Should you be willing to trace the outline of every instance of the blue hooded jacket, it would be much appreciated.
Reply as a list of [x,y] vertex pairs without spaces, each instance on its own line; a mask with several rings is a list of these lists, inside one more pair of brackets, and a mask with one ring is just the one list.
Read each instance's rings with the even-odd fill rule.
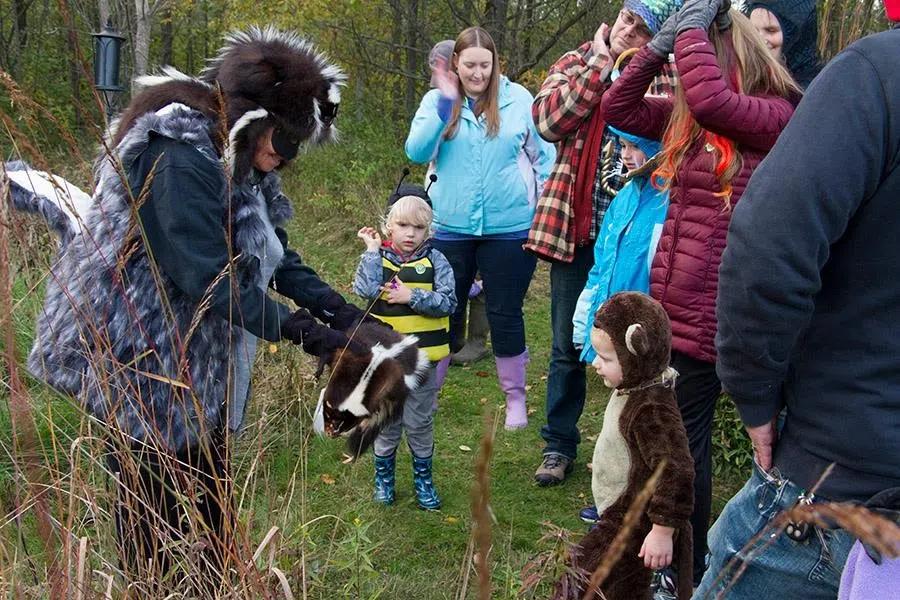
[[[612,295],[621,291],[640,291],[649,294],[650,282],[649,271],[661,233],[669,203],[668,191],[660,191],[653,186],[648,175],[634,176],[616,195],[605,215],[594,248],[594,265],[589,274],[586,286],[579,297],[573,317],[573,343],[577,349],[583,347],[581,359],[590,364],[596,356],[589,339],[594,315],[601,304]],[[610,127],[617,136],[634,144],[650,159],[662,149],[659,142],[632,135]]]
[[528,230],[532,222],[536,205],[555,159],[555,147],[538,136],[531,113],[533,98],[527,89],[501,75],[498,93],[500,129],[493,139],[486,136],[485,115],[476,117],[467,101],[462,103],[457,134],[449,140],[443,137],[447,125],[440,116],[441,93],[434,88],[425,95],[412,122],[405,147],[408,158],[417,163],[434,162],[434,171],[438,178],[429,191],[434,206],[434,225],[436,230],[466,235],[484,236]]

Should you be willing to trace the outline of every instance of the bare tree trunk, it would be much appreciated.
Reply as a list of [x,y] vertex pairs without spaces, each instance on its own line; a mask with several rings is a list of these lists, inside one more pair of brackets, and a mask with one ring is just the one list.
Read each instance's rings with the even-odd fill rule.
[[521,55],[523,59],[532,55],[532,40],[533,36],[532,32],[534,27],[534,2],[531,0],[525,0],[524,19],[524,25],[522,35],[522,48]]
[[[401,46],[400,42],[403,38],[403,12],[398,4],[392,3],[393,21],[392,36],[394,43],[391,50],[392,58],[392,64],[398,67],[401,63]],[[394,100],[391,104],[391,113],[394,121],[399,121],[404,115],[400,115],[400,107],[398,101],[401,95],[402,87],[402,80],[398,77],[394,80],[393,93]]]
[[485,18],[485,28],[491,33],[497,48],[498,56],[504,57],[507,25],[507,16],[508,2],[505,0],[489,0],[486,5]]
[[25,0],[13,0],[12,3],[15,20],[15,27],[16,45],[19,52],[24,52],[27,43],[28,31],[28,13],[29,3]]
[[162,45],[160,63],[163,65],[172,65],[173,61],[173,41],[174,37],[173,26],[173,17],[171,9],[167,8],[163,13],[161,21],[161,39]]
[[[134,44],[134,78],[138,77],[147,73],[147,69],[149,61],[149,55],[150,37],[152,21],[152,15],[149,0],[135,0],[135,21]],[[136,91],[133,84],[132,94]]]
[[189,26],[188,29],[186,49],[187,72],[191,74],[195,74],[195,51],[194,47],[195,31],[195,21],[196,11],[194,8],[190,13],[188,19]]
[[406,69],[408,74],[406,81],[406,102],[405,102],[407,117],[411,118],[415,111],[417,103],[417,93],[415,76],[418,72],[418,54],[417,49],[418,21],[417,17],[419,4],[418,0],[409,0],[408,4],[407,19],[408,17],[407,28]]
[[111,13],[109,4],[109,0],[98,0],[98,9],[100,28],[102,29],[107,23],[111,21]]
[[80,131],[82,122],[81,114],[78,109],[80,94],[81,68],[76,57],[75,46],[71,33],[67,37],[67,41],[70,85],[73,111],[73,131]]

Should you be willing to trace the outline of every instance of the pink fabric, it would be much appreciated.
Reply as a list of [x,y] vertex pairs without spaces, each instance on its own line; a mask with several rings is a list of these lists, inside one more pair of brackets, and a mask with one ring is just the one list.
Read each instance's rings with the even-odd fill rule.
[[[723,198],[714,196],[722,190],[714,173],[716,153],[708,151],[704,141],[697,141],[689,151],[673,183],[668,212],[651,269],[651,295],[663,305],[672,323],[673,349],[707,362],[715,362],[716,302],[719,267],[731,214],[725,207]],[[782,98],[741,95],[733,91],[722,75],[706,31],[688,29],[677,38],[675,46],[676,66],[688,105],[701,127],[736,141],[743,158],[742,168],[732,182],[731,206],[737,205],[752,173],[771,148],[793,113],[794,104]],[[635,57],[602,98],[603,117],[610,125],[639,136],[661,139],[672,110],[672,101],[664,98],[646,98],[643,93],[664,61],[645,47]]]

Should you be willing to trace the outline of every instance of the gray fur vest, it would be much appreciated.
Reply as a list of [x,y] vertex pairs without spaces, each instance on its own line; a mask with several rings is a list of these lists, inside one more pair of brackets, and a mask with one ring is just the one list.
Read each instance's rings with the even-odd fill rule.
[[[96,190],[90,207],[71,237],[63,241],[48,280],[43,310],[38,317],[35,342],[27,362],[31,372],[58,390],[78,397],[91,415],[139,441],[153,442],[175,451],[194,445],[224,423],[233,336],[239,331],[228,320],[204,310],[204,303],[190,299],[150,260],[136,221],[137,209],[128,188],[141,188],[144,182],[127,182],[110,159],[102,157],[95,166]],[[125,173],[149,143],[151,131],[194,146],[226,178],[212,139],[212,123],[200,113],[180,104],[174,104],[139,118],[115,150]],[[259,260],[266,242],[266,226],[252,208],[258,199],[248,184],[231,183],[231,230],[236,278],[259,285]],[[291,204],[281,192],[278,177],[269,173],[260,184],[273,226],[291,218]]]

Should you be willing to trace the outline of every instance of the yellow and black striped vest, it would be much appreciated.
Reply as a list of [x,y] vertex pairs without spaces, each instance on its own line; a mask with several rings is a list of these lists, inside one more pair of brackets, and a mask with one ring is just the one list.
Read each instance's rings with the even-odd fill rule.
[[[400,333],[416,335],[419,339],[418,346],[425,351],[431,361],[437,361],[449,355],[449,317],[431,317],[418,314],[407,304],[388,304],[383,292],[375,302],[370,312],[374,316],[388,324]],[[426,256],[397,266],[382,256],[383,274],[383,282],[390,282],[395,276],[411,289],[419,288],[431,291],[434,289],[434,268],[430,259]]]

